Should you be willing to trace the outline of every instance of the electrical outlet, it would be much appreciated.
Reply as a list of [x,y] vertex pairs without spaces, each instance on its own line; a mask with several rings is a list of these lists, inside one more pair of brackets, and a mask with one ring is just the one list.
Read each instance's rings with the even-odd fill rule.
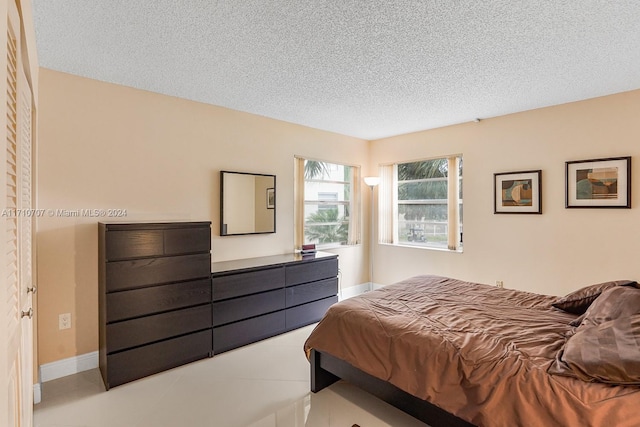
[[70,329],[71,327],[71,314],[69,313],[59,314],[59,330]]
[[499,288],[503,288],[504,286],[503,281],[501,280],[496,280],[495,285]]

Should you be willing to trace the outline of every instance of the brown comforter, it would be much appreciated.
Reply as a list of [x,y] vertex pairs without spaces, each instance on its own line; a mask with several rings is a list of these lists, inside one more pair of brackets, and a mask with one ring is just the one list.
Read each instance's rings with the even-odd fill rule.
[[577,317],[551,307],[554,297],[498,288],[435,276],[419,276],[341,302],[332,306],[305,343],[307,355],[312,348],[331,354],[376,377],[389,382],[411,394],[428,401],[457,416],[479,426],[597,426],[640,427],[640,388],[608,385],[548,374],[547,370],[573,329],[568,323]]

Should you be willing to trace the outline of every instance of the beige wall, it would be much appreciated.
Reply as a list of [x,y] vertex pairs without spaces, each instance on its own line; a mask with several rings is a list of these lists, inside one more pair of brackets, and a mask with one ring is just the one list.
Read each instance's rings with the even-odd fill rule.
[[[370,170],[380,164],[413,160],[462,153],[464,161],[464,253],[458,253],[382,245],[375,245],[374,279],[376,283],[388,284],[416,274],[436,274],[485,283],[503,280],[506,287],[550,294],[563,294],[586,284],[618,278],[640,279],[639,247],[640,229],[640,147],[640,90],[626,93],[464,124],[376,141],[371,143]],[[632,193],[633,209],[564,209],[565,161],[610,157],[632,155]],[[493,174],[497,172],[542,169],[543,215],[493,215]]]
[[[40,74],[39,208],[49,209],[127,209],[127,220],[212,220],[214,261],[290,252],[293,247],[293,155],[363,166],[363,176],[377,174],[377,165],[461,153],[464,157],[464,253],[458,253],[381,245],[375,245],[374,282],[388,284],[416,274],[433,273],[486,283],[503,280],[506,287],[560,295],[588,283],[621,278],[640,279],[635,240],[640,236],[640,209],[564,209],[564,161],[629,155],[634,157],[632,199],[637,207],[640,188],[640,123],[636,120],[640,105],[640,91],[632,92],[375,141],[365,141],[225,109],[95,81],[43,69]],[[97,218],[58,216],[41,218],[38,227],[39,323],[39,363],[46,363],[97,350]],[[277,234],[219,237],[219,171],[224,169],[277,175]],[[532,169],[543,170],[543,215],[493,215],[493,173]],[[362,246],[339,249],[343,288],[367,282],[367,235]],[[73,329],[58,331],[58,313],[72,312]],[[368,191],[363,192],[364,231],[368,230]]]
[[[38,173],[39,207],[45,209],[127,209],[127,220],[211,220],[213,229],[212,256],[215,261],[291,252],[293,248],[293,179],[294,154],[361,166],[368,158],[368,145],[365,141],[226,109],[77,77],[41,68],[39,169]],[[41,218],[38,225],[39,325],[39,360],[42,364],[98,350],[97,218],[55,216]],[[219,237],[219,170],[244,171],[277,175],[277,234]],[[339,249],[343,286],[356,285],[367,281],[363,246]],[[72,313],[72,329],[58,331],[58,314]]]

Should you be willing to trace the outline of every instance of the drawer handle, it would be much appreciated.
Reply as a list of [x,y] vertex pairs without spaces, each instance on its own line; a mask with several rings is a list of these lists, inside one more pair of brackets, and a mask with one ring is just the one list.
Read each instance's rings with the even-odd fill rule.
[[21,314],[21,318],[28,317],[30,320],[33,316],[33,308],[30,307],[28,311],[22,311]]

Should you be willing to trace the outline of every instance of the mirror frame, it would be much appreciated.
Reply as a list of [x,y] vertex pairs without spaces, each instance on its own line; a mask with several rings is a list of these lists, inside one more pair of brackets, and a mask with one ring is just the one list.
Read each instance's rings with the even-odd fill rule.
[[[256,173],[221,170],[220,173],[220,229],[219,227],[220,236],[234,236],[245,235],[268,234],[272,234],[276,233],[276,220],[277,202],[276,179],[276,175]],[[258,177],[269,177],[273,178],[274,199],[273,216],[273,231],[258,231],[242,233],[227,233],[225,229],[224,214],[224,180],[225,174],[244,175],[248,175]],[[267,197],[265,193],[265,198]]]

